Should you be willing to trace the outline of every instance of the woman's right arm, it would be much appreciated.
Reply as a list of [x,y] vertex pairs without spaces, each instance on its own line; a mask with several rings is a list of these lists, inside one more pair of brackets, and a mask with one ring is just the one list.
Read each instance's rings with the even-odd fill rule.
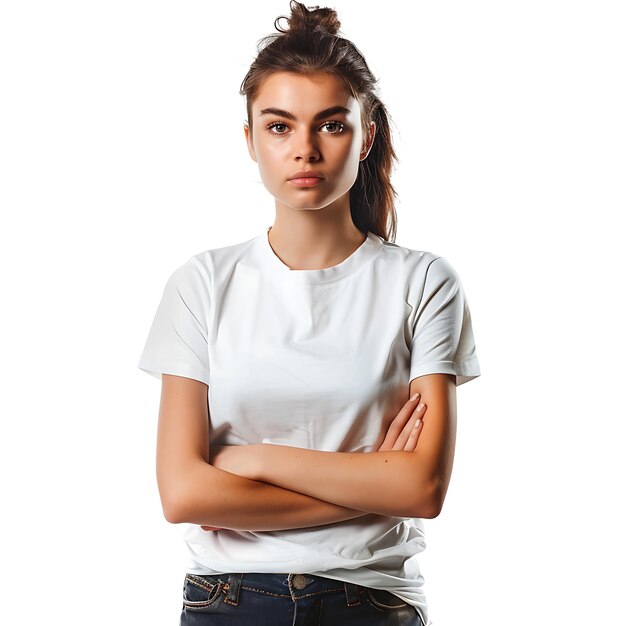
[[189,523],[229,529],[259,531],[293,529],[333,523],[362,516],[369,513],[337,505],[267,483],[251,480],[204,463],[197,463],[186,479],[188,490],[180,506],[168,520],[173,523]]
[[369,513],[345,507],[267,483],[251,480],[209,465],[209,427],[207,394],[208,388],[205,383],[191,378],[162,374],[162,381],[157,440],[157,481],[165,519],[172,523],[188,523],[232,529],[258,531],[292,529],[332,523],[362,516]]

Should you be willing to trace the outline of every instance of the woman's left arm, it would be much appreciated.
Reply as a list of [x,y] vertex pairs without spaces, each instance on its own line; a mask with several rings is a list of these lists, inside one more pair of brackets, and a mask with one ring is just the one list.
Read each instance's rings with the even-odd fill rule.
[[414,451],[393,450],[362,453],[322,451],[271,444],[251,444],[247,446],[231,446],[234,450],[222,457],[221,468],[238,473],[243,469],[245,477],[269,483],[340,505],[367,512],[391,516],[433,518],[439,514],[442,508],[452,471],[456,434],[456,388],[454,375],[437,373],[420,376],[411,381],[409,395],[419,392],[427,406],[418,443]]

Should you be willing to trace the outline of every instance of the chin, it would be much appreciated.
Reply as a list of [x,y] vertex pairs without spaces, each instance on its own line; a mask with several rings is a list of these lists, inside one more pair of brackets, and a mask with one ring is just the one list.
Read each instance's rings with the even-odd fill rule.
[[303,206],[294,205],[287,203],[282,202],[287,206],[288,206],[294,210],[301,211],[312,211],[321,210],[325,208],[324,206],[309,206],[311,205]]
[[302,194],[300,198],[291,196],[287,198],[276,195],[274,197],[278,202],[295,210],[319,210],[324,208],[331,204],[332,200],[328,200],[324,198],[313,198]]

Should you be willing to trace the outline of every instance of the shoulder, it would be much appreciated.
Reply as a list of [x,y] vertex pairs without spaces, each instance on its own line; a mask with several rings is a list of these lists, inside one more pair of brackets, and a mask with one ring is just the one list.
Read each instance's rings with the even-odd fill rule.
[[388,241],[382,239],[383,243],[382,247],[383,257],[390,263],[396,263],[401,265],[411,272],[420,271],[425,274],[432,262],[442,256],[432,251],[413,248]]
[[172,272],[169,280],[182,285],[197,285],[203,284],[210,287],[214,281],[216,273],[220,270],[228,272],[240,260],[245,257],[254,239],[250,239],[242,242],[225,246],[210,248],[194,254]]
[[383,240],[383,257],[390,266],[389,270],[400,272],[404,277],[411,290],[421,291],[427,282],[458,281],[458,275],[451,263],[442,255],[434,251],[412,248]]
[[453,283],[459,283],[460,279],[459,275],[453,266],[445,256],[436,256],[429,265],[426,278],[428,282],[432,284]]
[[202,265],[209,266],[216,263],[226,262],[230,260],[235,260],[246,254],[251,246],[259,237],[256,237],[237,243],[219,247],[215,247],[210,249],[204,250],[193,255],[188,261],[194,261]]

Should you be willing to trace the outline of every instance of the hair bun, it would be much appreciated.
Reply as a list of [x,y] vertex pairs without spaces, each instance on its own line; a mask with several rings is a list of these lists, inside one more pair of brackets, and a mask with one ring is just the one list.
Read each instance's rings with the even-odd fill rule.
[[[315,6],[310,10],[303,4],[295,0],[290,0],[291,15],[289,17],[281,16],[275,20],[275,27],[279,32],[289,34],[299,31],[311,32],[312,31],[319,31],[331,35],[336,35],[340,28],[341,24],[338,18],[337,13],[334,9],[330,8]],[[287,19],[289,26],[288,30],[281,29],[277,23],[282,19]]]

